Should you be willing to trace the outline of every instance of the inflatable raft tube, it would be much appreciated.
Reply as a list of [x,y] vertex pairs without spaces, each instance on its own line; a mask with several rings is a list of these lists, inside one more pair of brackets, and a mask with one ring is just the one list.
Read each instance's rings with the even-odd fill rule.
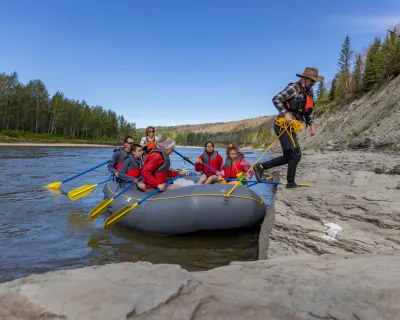
[[[227,200],[224,196],[234,185],[220,184],[211,185],[191,185],[172,190],[167,190],[151,197],[129,212],[118,224],[133,229],[150,234],[159,235],[173,235],[190,233],[202,230],[210,230],[244,228],[251,228],[261,224],[266,213],[266,205],[263,198],[250,189],[244,186],[238,186]],[[133,204],[147,194],[132,188],[113,201],[108,208],[110,213],[114,213],[124,207]],[[108,181],[103,190],[106,199],[110,199],[121,189],[115,181]],[[194,180],[189,175],[186,180]]]

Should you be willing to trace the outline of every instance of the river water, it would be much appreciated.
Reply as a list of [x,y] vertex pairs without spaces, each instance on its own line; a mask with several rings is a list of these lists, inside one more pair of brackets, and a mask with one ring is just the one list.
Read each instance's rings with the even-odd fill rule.
[[[62,194],[55,194],[41,187],[51,182],[60,181],[110,158],[113,148],[55,147],[0,147],[0,282],[6,281],[36,273],[43,273],[48,271],[127,261],[148,261],[154,263],[164,263],[179,264],[187,270],[205,270],[228,264],[232,261],[257,260],[257,254],[259,229],[252,230],[203,232],[194,234],[166,237],[151,236],[115,225],[107,230],[103,230],[104,216],[92,222],[88,217],[90,210],[103,199],[102,186],[96,189],[88,196],[73,202],[69,200],[66,192],[83,184],[94,184],[106,179],[109,175],[105,166],[66,183],[61,186]],[[273,198],[271,186],[259,184],[251,188],[264,197],[268,206]],[[202,149],[194,148],[176,148],[179,152],[194,160],[202,153]],[[171,157],[172,168],[182,168],[183,160],[173,153]],[[261,155],[261,151],[251,151],[246,157],[251,164]],[[187,162],[183,168],[194,169]],[[222,156],[225,150],[218,149]]]

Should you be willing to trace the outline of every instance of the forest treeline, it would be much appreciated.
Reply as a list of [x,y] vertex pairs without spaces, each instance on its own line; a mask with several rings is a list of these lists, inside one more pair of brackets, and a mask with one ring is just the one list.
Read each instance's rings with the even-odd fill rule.
[[[20,83],[17,72],[9,74],[0,73],[0,130],[3,136],[18,137],[29,139],[33,136],[41,136],[47,139],[54,136],[58,136],[76,139],[104,141],[120,141],[125,135],[132,135],[137,142],[144,134],[144,129],[137,129],[134,123],[128,122],[123,115],[117,115],[114,111],[105,109],[101,106],[89,106],[84,100],[78,101],[67,97],[58,91],[52,97],[48,92],[44,83],[40,80],[31,80],[26,84]],[[316,102],[315,111],[317,115],[323,113],[335,105],[349,103],[353,100],[385,83],[392,78],[400,74],[400,27],[387,31],[384,40],[376,37],[364,53],[353,51],[350,38],[346,36],[340,52],[337,73],[329,83],[320,82],[316,90]],[[212,140],[219,146],[223,146],[233,142],[241,146],[263,147],[269,143],[274,136],[272,130],[273,122],[272,118],[261,126],[256,125],[245,128],[237,128],[227,132],[194,132],[189,130],[180,131],[178,127],[162,128],[156,128],[158,136],[171,136],[175,138],[178,145],[202,146],[206,140]]]
[[117,115],[114,111],[105,109],[101,106],[90,106],[84,101],[78,101],[67,97],[62,93],[58,91],[52,97],[48,92],[44,83],[40,80],[32,80],[25,84],[21,83],[18,78],[18,74],[14,72],[10,74],[0,73],[0,129],[3,134],[17,135],[21,132],[26,132],[39,134],[68,136],[74,138],[93,139],[104,138],[108,139],[119,138],[126,135],[135,135],[136,131],[135,124],[129,122],[121,115]]
[[378,87],[394,77],[400,74],[400,27],[398,26],[390,30],[388,30],[383,41],[377,36],[364,52],[355,52],[352,47],[350,37],[346,36],[341,49],[338,62],[338,71],[328,86],[323,82],[319,83],[316,93],[317,98],[315,110],[317,114],[322,114],[334,105],[347,104],[364,94]]

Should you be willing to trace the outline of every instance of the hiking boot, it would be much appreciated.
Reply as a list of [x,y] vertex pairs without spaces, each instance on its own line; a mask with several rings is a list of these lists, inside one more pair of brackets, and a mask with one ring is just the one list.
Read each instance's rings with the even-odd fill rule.
[[261,183],[262,182],[264,169],[261,164],[256,164],[253,168],[254,173],[256,178],[259,183]]
[[299,186],[294,182],[289,182],[291,183],[287,183],[286,188],[289,189],[293,188],[297,188]]

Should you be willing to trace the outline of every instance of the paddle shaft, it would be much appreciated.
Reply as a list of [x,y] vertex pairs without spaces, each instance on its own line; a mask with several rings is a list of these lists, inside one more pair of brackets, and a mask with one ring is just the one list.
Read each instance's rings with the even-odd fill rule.
[[[152,192],[148,195],[143,198],[137,202],[138,206],[140,204],[152,196],[160,191],[162,191],[158,188]],[[170,184],[174,181],[183,176],[184,175],[180,174],[178,176],[170,180],[164,184],[166,186]]]
[[247,185],[246,187],[250,187],[254,185],[258,184],[258,181],[254,181],[256,182],[253,182]]
[[186,161],[193,165],[194,166],[196,165],[188,158],[184,156],[174,149],[173,152],[175,153]]
[[[131,186],[132,186],[137,182],[133,182],[131,183],[117,194],[112,198],[114,199],[118,198],[121,194],[128,190]],[[138,181],[143,177],[140,177],[136,180]]]
[[82,175],[89,172],[102,166],[110,162],[109,161],[109,160],[106,161],[100,164],[86,170],[80,173],[68,178],[61,182],[64,183],[65,183]]
[[[194,166],[196,165],[188,158],[179,153],[178,151],[174,150],[174,151],[177,155],[181,157],[186,161],[190,163]],[[200,162],[209,169],[213,171],[215,173],[216,173],[218,172],[203,162]]]
[[109,178],[97,184],[97,186],[101,185],[111,180],[112,178],[113,180],[113,176],[110,176]]

